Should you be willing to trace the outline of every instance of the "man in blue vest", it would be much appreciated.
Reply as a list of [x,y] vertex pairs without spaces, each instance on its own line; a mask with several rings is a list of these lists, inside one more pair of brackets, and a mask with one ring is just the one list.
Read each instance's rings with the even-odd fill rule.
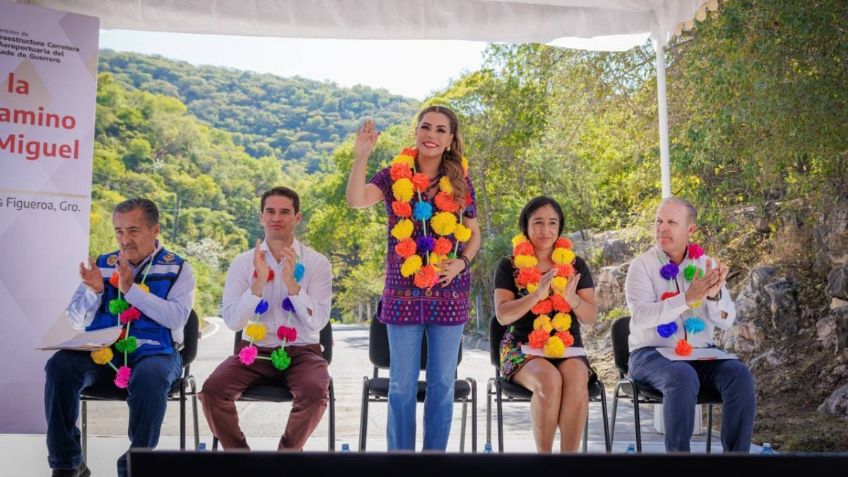
[[[132,448],[152,448],[157,445],[166,409],[167,395],[173,383],[181,376],[182,364],[178,349],[183,340],[183,329],[191,312],[195,282],[191,267],[182,258],[163,248],[157,239],[160,231],[158,209],[152,201],[138,198],[127,200],[117,205],[113,214],[113,224],[119,250],[89,260],[88,265],[80,263],[81,283],[66,311],[72,328],[89,331],[120,325],[127,318],[113,305],[123,299],[128,307],[136,309],[129,327],[129,337],[134,337],[135,350],[127,354],[128,379],[121,385],[114,369],[124,365],[124,353],[116,351],[111,363],[96,364],[88,351],[60,350],[45,365],[46,379],[44,398],[47,423],[48,461],[54,476],[87,476],[91,473],[83,460],[80,443],[80,431],[76,425],[80,406],[80,394],[83,389],[97,383],[126,387],[128,392],[129,434]],[[118,474],[122,477],[127,473],[126,453],[118,459]]]

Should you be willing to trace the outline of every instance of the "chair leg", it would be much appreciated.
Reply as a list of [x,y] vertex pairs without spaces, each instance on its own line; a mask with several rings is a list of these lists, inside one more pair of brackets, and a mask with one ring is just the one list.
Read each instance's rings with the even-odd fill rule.
[[502,390],[499,383],[497,382],[495,383],[496,391],[497,419],[498,421],[498,444],[499,452],[502,453],[504,452],[503,436],[503,421],[502,398]]
[[328,445],[328,449],[331,453],[335,451],[335,404],[334,387],[332,378],[330,378],[329,387],[328,389],[329,393],[329,420]]
[[463,401],[462,406],[461,431],[460,449],[459,447],[460,453],[464,453],[465,449],[466,424],[467,420],[467,401]]
[[472,403],[472,414],[471,419],[472,423],[471,440],[472,453],[477,453],[477,431],[478,433],[477,424],[477,390],[476,381],[472,378],[467,378],[471,385]]
[[196,383],[193,377],[190,377],[190,382],[192,402],[193,421],[194,435],[194,449],[198,449],[200,444],[199,437],[199,428],[197,402]]
[[82,450],[83,460],[87,462],[87,401],[82,399],[81,404],[81,444]]
[[614,440],[616,420],[617,410],[618,405],[619,393],[621,385],[618,382],[614,388],[614,392],[613,396],[611,418],[609,434],[609,449],[611,450]]
[[490,378],[487,383],[487,395],[486,418],[486,443],[491,445],[491,430],[492,408],[492,399],[494,383],[494,379]]
[[361,410],[361,416],[359,438],[359,451],[363,453],[366,449],[366,440],[367,432],[368,412],[369,386],[369,379],[364,376]]
[[641,426],[639,410],[638,390],[634,386],[633,391],[634,420],[635,427],[636,447],[637,453],[642,453],[641,438]]
[[711,454],[711,446],[712,424],[712,419],[713,415],[712,411],[713,405],[708,403],[708,427],[707,431],[706,452]]
[[588,443],[589,421],[589,416],[587,411],[587,414],[584,428],[583,433],[582,445],[584,454],[588,453]]
[[600,388],[601,392],[601,401],[602,413],[603,427],[605,443],[605,449],[606,453],[611,453],[611,440],[609,432],[608,421],[608,414],[606,398],[605,388],[602,383],[599,383]]
[[186,438],[186,411],[185,407],[186,401],[185,387],[186,387],[185,379],[181,379],[180,390],[180,399],[179,403],[180,409],[180,450],[183,451],[185,450]]

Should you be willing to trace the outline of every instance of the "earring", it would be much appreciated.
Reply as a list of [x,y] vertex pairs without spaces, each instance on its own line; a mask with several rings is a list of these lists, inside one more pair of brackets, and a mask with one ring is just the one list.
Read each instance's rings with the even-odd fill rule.
[[446,149],[446,152],[450,152],[450,147],[449,145]]

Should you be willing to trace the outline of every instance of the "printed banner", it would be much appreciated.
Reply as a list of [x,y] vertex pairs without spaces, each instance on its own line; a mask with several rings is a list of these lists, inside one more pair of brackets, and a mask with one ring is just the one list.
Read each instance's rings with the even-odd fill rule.
[[43,433],[46,428],[43,406],[44,364],[52,352],[35,350],[47,334],[62,326],[63,312],[79,282],[78,265],[87,256],[90,212],[99,28],[98,18],[0,1],[0,248],[3,258],[0,262],[0,309],[3,315],[0,336],[0,362],[4,368],[0,378],[0,433]]

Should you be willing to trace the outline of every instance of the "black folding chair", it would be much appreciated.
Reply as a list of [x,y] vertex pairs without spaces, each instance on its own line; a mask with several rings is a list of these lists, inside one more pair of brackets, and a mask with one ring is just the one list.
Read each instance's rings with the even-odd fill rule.
[[[628,377],[629,357],[630,353],[628,342],[630,331],[630,317],[624,317],[616,320],[611,327],[611,334],[615,365],[619,372],[619,380],[615,386],[611,421],[610,442],[614,440],[617,407],[619,398],[626,398],[632,400],[634,411],[634,420],[637,452],[642,452],[641,439],[641,428],[639,404],[663,404],[663,397],[661,392],[651,387],[637,383]],[[723,403],[719,393],[701,388],[696,403],[708,405],[708,416],[706,452],[711,452],[712,423],[713,405]]]
[[[503,417],[502,402],[530,402],[533,393],[523,386],[506,380],[500,373],[500,343],[507,328],[499,323],[496,317],[491,317],[489,327],[490,361],[495,368],[495,377],[488,380],[487,389],[487,419],[486,442],[491,444],[491,419],[492,397],[496,397],[498,436],[498,451],[504,453],[503,432]],[[588,384],[589,402],[601,402],[605,445],[605,449],[608,454],[611,449],[611,441],[608,431],[608,421],[605,389],[603,384],[595,373],[591,373]],[[583,434],[583,452],[588,453],[588,430],[589,420],[588,413]]]
[[[182,358],[183,368],[183,376],[174,382],[168,394],[168,401],[180,401],[180,449],[184,451],[186,438],[185,419],[185,405],[187,396],[191,396],[192,400],[194,435],[194,448],[198,448],[199,442],[198,420],[195,378],[190,373],[190,365],[196,357],[199,337],[199,321],[196,313],[193,309],[184,328],[184,338],[183,347],[179,351]],[[87,461],[87,401],[127,401],[128,393],[126,389],[117,388],[113,383],[100,383],[83,389],[80,396],[81,402],[81,444],[83,455],[83,459]],[[188,392],[186,386],[191,387]]]
[[[386,325],[379,321],[381,302],[371,320],[369,335],[369,357],[373,367],[373,374],[371,378],[363,377],[362,407],[359,440],[359,451],[366,451],[366,446],[369,402],[382,403],[387,403],[389,387],[389,377],[379,377],[379,369],[390,369],[390,357]],[[460,452],[464,452],[465,446],[465,436],[467,417],[467,404],[471,402],[471,444],[472,452],[477,452],[477,419],[476,415],[477,403],[477,394],[476,381],[469,376],[464,379],[456,379],[454,390],[454,403],[462,403],[462,410]],[[427,342],[425,333],[422,342],[420,370],[426,369],[427,359]],[[424,402],[426,389],[426,381],[418,381],[417,402]],[[458,360],[458,365],[462,358],[462,345],[460,344]]]
[[[285,384],[275,382],[273,383],[264,383],[250,387],[243,392],[237,401],[246,402],[263,402],[284,403],[293,401],[293,396]],[[328,450],[332,453],[335,449],[335,401],[333,380],[331,375],[328,389],[329,395],[329,417]],[[320,331],[319,341],[324,359],[330,364],[332,360],[333,349],[333,342],[331,321]],[[242,330],[235,334],[234,351],[242,340]],[[218,438],[213,435],[213,451],[218,449]]]

